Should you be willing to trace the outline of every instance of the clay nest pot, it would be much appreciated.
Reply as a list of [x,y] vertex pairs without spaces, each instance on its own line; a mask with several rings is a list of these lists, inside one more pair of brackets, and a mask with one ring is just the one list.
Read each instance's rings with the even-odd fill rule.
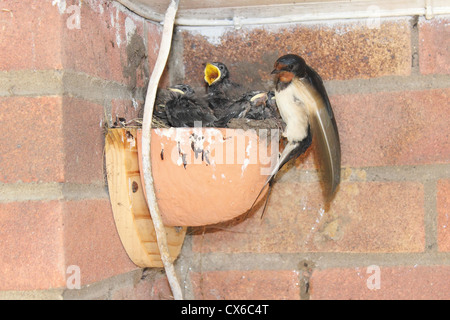
[[[247,212],[251,207],[265,183],[269,173],[277,161],[279,141],[278,130],[254,130],[206,128],[173,128],[165,129],[152,129],[151,142],[151,159],[156,197],[163,221],[166,226],[200,226],[218,223],[230,220]],[[137,142],[140,165],[142,171],[141,149],[142,133],[140,128],[137,132]]]

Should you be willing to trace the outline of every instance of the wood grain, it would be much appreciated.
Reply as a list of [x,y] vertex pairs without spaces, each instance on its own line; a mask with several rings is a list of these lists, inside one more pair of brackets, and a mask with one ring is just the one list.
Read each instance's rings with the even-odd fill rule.
[[[136,129],[132,128],[128,129],[120,128],[116,129],[109,129],[105,141],[106,165],[108,180],[108,188],[116,226],[123,245],[131,260],[140,267],[163,267],[156,239],[156,235],[152,220],[146,203],[140,176],[136,136]],[[165,227],[171,260],[175,260],[179,254],[186,234],[186,227]]]

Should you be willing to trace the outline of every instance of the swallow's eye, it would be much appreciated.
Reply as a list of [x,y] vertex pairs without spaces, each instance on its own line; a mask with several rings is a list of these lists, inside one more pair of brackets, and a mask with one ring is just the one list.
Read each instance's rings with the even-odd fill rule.
[[187,88],[186,87],[182,87],[181,89],[183,92],[187,92]]
[[222,65],[220,65],[219,68],[222,72],[224,70],[224,66]]

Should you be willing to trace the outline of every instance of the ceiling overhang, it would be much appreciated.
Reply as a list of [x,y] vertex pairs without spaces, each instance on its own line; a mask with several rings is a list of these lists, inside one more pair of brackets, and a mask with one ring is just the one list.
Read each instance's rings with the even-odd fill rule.
[[[383,0],[379,1],[367,0],[338,0],[330,1],[318,0],[314,1],[296,0],[212,0],[208,1],[202,0],[180,0],[177,16],[175,23],[182,26],[233,26],[267,24],[322,20],[365,18],[406,16],[425,16],[432,19],[435,15],[450,14],[450,4],[448,0]],[[148,19],[159,22],[163,21],[165,12],[171,0],[116,0],[134,12]]]

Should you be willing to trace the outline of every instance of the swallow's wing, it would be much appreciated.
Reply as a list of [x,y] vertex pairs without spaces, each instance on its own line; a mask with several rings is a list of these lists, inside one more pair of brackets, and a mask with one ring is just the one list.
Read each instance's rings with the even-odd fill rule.
[[212,126],[217,119],[209,108],[200,104],[199,102],[193,99],[186,97],[181,97],[178,107],[176,111],[176,117],[181,120],[185,125],[183,126],[192,127],[201,124],[202,127]]
[[308,78],[295,82],[309,112],[309,120],[313,137],[316,139],[317,150],[319,154],[319,160],[321,167],[325,189],[325,194],[329,199],[333,196],[336,189],[340,182],[341,152],[339,135],[334,115],[322,80],[318,74],[312,68],[307,67]]
[[[326,109],[332,122],[333,127],[337,134],[337,138],[339,142],[339,138],[337,126],[332,108],[325,88],[323,82],[321,78],[316,71],[307,65],[306,67],[309,78],[311,85],[315,88],[322,98]],[[340,142],[338,145],[340,146]]]
[[242,98],[238,100],[233,102],[227,106],[222,115],[218,120],[216,123],[217,128],[218,127],[226,127],[226,126],[231,119],[238,118],[243,118],[251,108],[251,102],[243,98]]

